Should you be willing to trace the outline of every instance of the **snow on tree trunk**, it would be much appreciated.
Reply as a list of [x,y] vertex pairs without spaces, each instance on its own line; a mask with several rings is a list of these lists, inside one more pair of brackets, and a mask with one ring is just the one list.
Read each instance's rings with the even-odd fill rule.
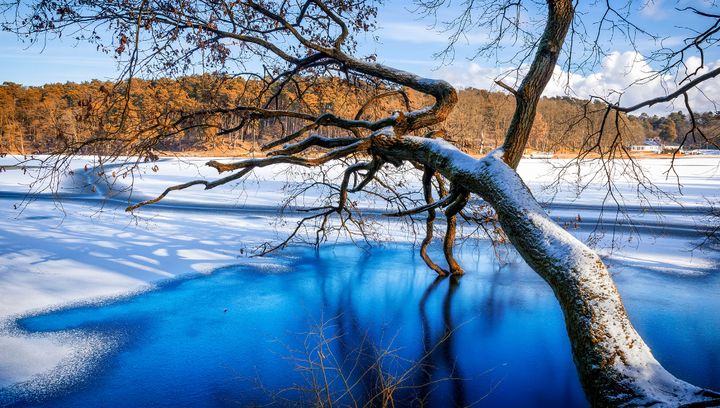
[[501,149],[482,159],[474,159],[443,140],[408,137],[389,137],[377,143],[378,150],[391,156],[417,160],[436,169],[449,179],[480,195],[495,209],[503,229],[525,261],[551,286],[563,311],[575,362],[587,396],[593,406],[676,406],[704,401],[714,403],[720,395],[697,387],[676,378],[662,367],[630,322],[619,294],[607,268],[598,255],[552,220],[535,199],[518,174],[503,161]]

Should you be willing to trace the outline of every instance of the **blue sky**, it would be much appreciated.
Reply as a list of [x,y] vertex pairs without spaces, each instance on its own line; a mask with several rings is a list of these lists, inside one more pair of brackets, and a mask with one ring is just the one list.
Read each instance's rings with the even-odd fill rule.
[[[18,41],[14,35],[0,31],[0,54],[3,62],[0,66],[0,82],[8,81],[29,85],[39,85],[51,82],[80,81],[92,79],[112,79],[117,75],[115,62],[112,57],[95,51],[95,47],[83,43],[79,44],[69,38],[54,40],[44,48],[39,44],[30,47]],[[382,62],[425,75],[431,74],[440,64],[433,59],[433,54],[442,49],[447,36],[429,29],[429,21],[418,21],[417,16],[407,9],[408,2],[398,1],[391,1],[381,6],[379,26],[381,30],[374,34],[382,38],[378,44],[371,34],[366,37],[363,52],[377,53]],[[468,45],[462,49],[470,54],[472,48]]]
[[[392,0],[380,6],[377,37],[379,42],[367,35],[362,49],[363,53],[376,53],[380,62],[430,77],[443,78],[460,87],[492,88],[493,80],[513,66],[499,62],[492,58],[469,60],[486,37],[486,32],[471,32],[458,43],[456,56],[451,64],[443,65],[432,56],[446,46],[448,33],[438,32],[439,25],[433,29],[431,19],[420,20],[418,14],[411,11],[411,2]],[[94,79],[111,80],[117,76],[116,65],[112,56],[97,52],[94,47],[67,39],[55,39],[43,48],[40,44],[29,47],[10,34],[0,31],[0,82],[9,81],[27,85],[39,85],[52,82],[83,81]],[[625,90],[631,79],[637,79],[654,64],[644,59],[650,50],[658,45],[645,39],[639,39],[638,53],[625,40],[614,38],[608,42],[608,57],[592,69],[570,76],[558,69],[557,78],[565,78],[549,86],[547,95],[569,94],[580,97],[617,90]],[[700,22],[684,13],[680,19],[674,9],[679,3],[668,0],[656,0],[636,3],[630,11],[633,20],[666,38],[665,45],[679,45],[688,32],[678,26],[699,26]],[[630,103],[660,92],[665,92],[668,85],[658,81],[627,92],[624,101]],[[591,2],[581,8],[589,31],[594,29],[592,22],[597,20],[603,8]],[[441,12],[440,21],[452,19],[463,1],[457,0]],[[716,66],[718,55],[717,51],[711,50],[706,56],[710,66]],[[698,96],[698,101],[705,110],[716,110],[704,99]],[[711,8],[701,0],[689,2],[705,10]],[[569,92],[565,86],[569,77],[573,90]],[[715,92],[713,87],[706,92]]]

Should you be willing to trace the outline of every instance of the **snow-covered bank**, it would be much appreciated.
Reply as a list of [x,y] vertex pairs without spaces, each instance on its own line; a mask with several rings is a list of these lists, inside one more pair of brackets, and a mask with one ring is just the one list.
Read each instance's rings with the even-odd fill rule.
[[[67,196],[59,209],[54,201],[42,199],[18,210],[14,208],[23,198],[33,171],[11,168],[0,174],[0,321],[33,311],[94,298],[119,295],[165,279],[193,272],[208,272],[218,267],[248,260],[244,256],[253,245],[283,236],[294,224],[292,218],[285,224],[279,223],[275,210],[285,195],[283,188],[287,179],[298,186],[305,177],[301,174],[286,174],[282,168],[266,168],[258,172],[242,186],[227,185],[214,190],[190,189],[173,194],[160,206],[139,210],[137,219],[121,210],[126,203],[158,194],[167,186],[201,176],[215,177],[214,171],[201,165],[208,159],[167,159],[159,163],[159,172],[151,171],[152,164],[143,165],[144,177],[135,179],[132,197],[125,189],[129,179],[118,179],[112,194],[103,183],[96,183],[93,171],[85,171],[85,159],[77,159],[72,172],[61,184],[61,193]],[[687,250],[700,235],[691,233],[702,220],[703,208],[720,197],[720,159],[688,158],[675,163],[684,188],[682,197],[677,196],[676,180],[663,174],[670,162],[666,160],[642,161],[654,185],[668,193],[654,199],[658,214],[647,213],[646,202],[636,197],[632,180],[619,180],[617,185],[631,208],[630,218],[657,227],[653,234],[642,234],[608,256],[624,265],[667,273],[701,275],[715,271],[715,261],[709,253]],[[567,181],[554,191],[542,188],[556,179],[553,171],[562,161],[531,160],[521,163],[520,173],[540,199],[547,202],[554,198],[551,216],[565,222],[570,230],[584,237],[595,224],[607,190],[600,181],[593,182],[576,198],[577,188]],[[61,360],[71,358],[85,341],[22,335],[6,331],[0,333],[0,387],[25,380],[55,367]],[[412,234],[388,226],[383,234],[392,240],[405,241],[413,239]],[[596,168],[589,165],[578,170],[580,180],[589,180]],[[382,205],[366,197],[360,206],[383,210]],[[317,191],[311,190],[306,201],[299,200],[296,205],[313,205]],[[404,188],[419,191],[418,180],[408,179]],[[613,225],[616,212],[605,209],[606,223]],[[13,165],[13,158],[5,157],[0,165]],[[675,233],[661,224],[682,230],[683,234]]]
[[[550,202],[615,206],[615,199],[623,205],[703,207],[708,205],[708,200],[720,200],[720,157],[680,157],[673,161],[669,158],[636,160],[639,168],[626,161],[615,161],[610,164],[595,160],[585,161],[579,167],[572,160],[560,159],[545,160],[531,159],[521,161],[518,172],[540,202]],[[213,158],[162,158],[159,162],[141,163],[135,176],[123,175],[116,164],[106,164],[93,170],[97,163],[95,157],[79,157],[72,160],[68,170],[72,170],[59,185],[59,193],[79,197],[108,196],[108,183],[116,190],[110,195],[119,200],[140,200],[158,195],[168,186],[199,178],[213,179],[219,176],[215,170],[204,164]],[[188,204],[210,204],[232,206],[256,205],[276,207],[287,194],[287,187],[303,183],[309,178],[318,179],[317,170],[280,164],[256,169],[241,184],[231,183],[206,191],[200,186],[173,192],[162,202]],[[29,160],[24,171],[15,167],[24,157],[7,156],[0,159],[0,166],[9,169],[0,176],[0,193],[25,193],[39,170],[33,167],[39,164],[39,160]],[[404,189],[417,192],[420,186],[418,177],[407,177],[409,167],[397,169],[390,167],[389,174],[394,179],[403,180]],[[343,167],[327,165],[329,179],[340,178]],[[305,196],[312,200],[320,191],[318,187],[309,190]],[[363,208],[378,203],[367,197],[359,196],[364,199]],[[613,176],[612,191],[606,183],[607,173]],[[128,188],[131,184],[133,189],[131,198]],[[103,174],[99,181],[96,173]],[[222,161],[233,160],[217,158]]]
[[[0,321],[16,315],[86,299],[118,295],[161,280],[193,272],[208,272],[220,266],[236,263],[243,241],[256,241],[255,236],[267,236],[268,218],[259,216],[250,220],[218,214],[187,213],[157,214],[146,220],[133,220],[120,211],[98,214],[95,208],[84,204],[64,203],[65,214],[60,213],[51,202],[37,202],[25,209],[22,214],[7,210],[8,201],[2,200],[0,204],[4,206],[0,220]],[[78,344],[68,344],[65,340],[36,336],[15,336],[0,332],[0,387],[17,382],[50,369],[69,356]]]

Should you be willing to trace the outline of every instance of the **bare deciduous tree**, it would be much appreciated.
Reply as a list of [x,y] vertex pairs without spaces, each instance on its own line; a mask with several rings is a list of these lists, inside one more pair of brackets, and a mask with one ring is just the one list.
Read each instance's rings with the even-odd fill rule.
[[[362,230],[362,222],[355,218],[351,197],[382,181],[383,168],[409,163],[422,171],[424,204],[411,208],[397,208],[396,217],[427,213],[426,232],[420,251],[428,266],[442,275],[464,273],[452,255],[457,216],[467,217],[464,211],[472,194],[478,195],[494,209],[503,231],[524,259],[552,288],[563,311],[575,361],[586,393],[593,406],[683,405],[708,406],[720,404],[720,394],[688,384],[664,370],[631,323],[608,269],[599,256],[550,219],[515,171],[528,141],[540,97],[552,75],[570,29],[576,37],[579,23],[572,0],[549,0],[539,37],[525,30],[513,10],[522,8],[521,2],[499,1],[481,2],[496,38],[483,51],[492,51],[507,34],[524,38],[523,51],[531,62],[518,88],[499,83],[515,97],[515,111],[500,148],[477,160],[443,139],[435,128],[445,120],[457,102],[457,92],[448,83],[419,76],[355,56],[356,33],[371,29],[376,9],[370,1],[324,0],[269,1],[265,0],[170,2],[149,0],[113,0],[98,2],[79,0],[4,2],[5,15],[11,18],[3,27],[38,42],[61,33],[91,42],[107,52],[115,54],[125,71],[117,89],[127,96],[134,76],[152,72],[175,74],[200,61],[219,70],[252,77],[262,82],[255,104],[185,112],[172,112],[120,139],[111,132],[81,143],[113,143],[115,154],[130,154],[153,158],[152,146],[162,139],[188,128],[215,128],[221,136],[241,128],[254,121],[274,121],[291,118],[304,124],[299,129],[280,135],[263,146],[264,157],[229,162],[211,161],[206,164],[224,175],[214,180],[199,179],[167,188],[159,197],[129,206],[129,212],[158,201],[171,192],[199,185],[209,189],[242,179],[254,169],[280,164],[314,167],[337,161],[345,167],[332,204],[310,210],[284,245],[308,222],[318,221],[318,241],[332,215]],[[341,117],[329,111],[309,112],[302,107],[303,94],[319,77],[335,77],[378,89],[354,117]],[[447,224],[444,240],[445,268],[434,262],[427,253],[437,213],[442,208]],[[384,98],[401,98],[407,109],[369,119],[366,109]],[[668,100],[684,94],[701,82],[720,73],[720,69],[700,75],[689,73],[678,90],[656,100]],[[614,29],[638,30],[610,5],[602,22],[612,22]],[[419,109],[412,109],[404,87],[428,95],[429,104]],[[651,100],[630,108],[607,102],[607,114],[633,111],[656,102]],[[128,97],[114,100],[113,110],[122,114],[129,110]],[[285,89],[292,89],[296,99],[282,105],[279,97]],[[717,31],[716,25],[696,38],[698,46]],[[687,49],[667,58],[670,67]],[[444,2],[439,0],[421,5],[430,10]],[[65,153],[76,153],[82,146],[70,144]],[[342,130],[333,138],[323,132],[333,128]],[[234,121],[215,120],[232,115]],[[471,21],[459,20],[461,29]],[[221,123],[238,123],[228,129]]]

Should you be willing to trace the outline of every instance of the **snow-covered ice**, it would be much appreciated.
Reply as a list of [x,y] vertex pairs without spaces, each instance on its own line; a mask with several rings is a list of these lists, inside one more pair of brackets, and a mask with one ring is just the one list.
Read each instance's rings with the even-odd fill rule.
[[[60,184],[63,198],[58,204],[47,193],[26,206],[22,202],[35,170],[14,168],[18,158],[8,156],[0,160],[6,171],[0,173],[0,322],[9,322],[15,316],[72,303],[124,294],[182,274],[209,272],[218,267],[239,262],[254,262],[245,256],[256,244],[283,237],[294,224],[291,214],[288,223],[278,222],[277,208],[287,193],[283,189],[287,181],[299,185],[304,177],[298,174],[287,175],[284,167],[268,167],[257,171],[241,186],[234,184],[207,191],[199,187],[173,193],[158,206],[142,208],[133,216],[122,211],[127,202],[154,197],[168,186],[199,177],[218,177],[214,170],[203,166],[207,158],[167,158],[158,163],[159,171],[151,171],[153,163],[141,165],[143,175],[134,179],[132,197],[127,192],[111,193],[85,165],[92,162],[92,158],[78,158],[72,164],[73,174]],[[659,194],[637,197],[635,180],[618,178],[614,187],[620,202],[628,208],[627,217],[619,216],[602,178],[592,178],[604,170],[595,163],[587,163],[579,167],[568,166],[561,183],[552,189],[560,167],[568,163],[561,160],[523,160],[518,171],[540,202],[546,203],[550,216],[585,240],[600,217],[608,229],[598,248],[610,260],[622,259],[626,266],[676,274],[705,274],[716,270],[716,261],[711,253],[690,249],[700,236],[695,230],[707,223],[703,216],[711,203],[720,201],[720,158],[693,158],[676,159],[675,168],[680,177],[681,190],[673,173],[665,174],[671,161],[664,159],[642,160],[648,180]],[[54,368],[63,360],[75,357],[83,341],[15,333],[0,324],[0,387],[27,380]],[[415,239],[412,233],[388,229],[385,234],[388,239],[406,241]],[[357,206],[385,210],[384,205],[362,196]],[[319,190],[315,189],[294,205],[313,205]],[[615,236],[623,243],[618,247],[611,247],[613,227],[620,225],[625,233]],[[403,184],[407,190],[420,191],[418,180],[410,178]],[[128,185],[130,178],[120,177],[114,187],[119,190]],[[642,234],[626,234],[629,219]],[[590,183],[578,188],[577,180]],[[113,171],[113,166],[106,166],[106,174]],[[338,168],[330,172],[339,176]]]

